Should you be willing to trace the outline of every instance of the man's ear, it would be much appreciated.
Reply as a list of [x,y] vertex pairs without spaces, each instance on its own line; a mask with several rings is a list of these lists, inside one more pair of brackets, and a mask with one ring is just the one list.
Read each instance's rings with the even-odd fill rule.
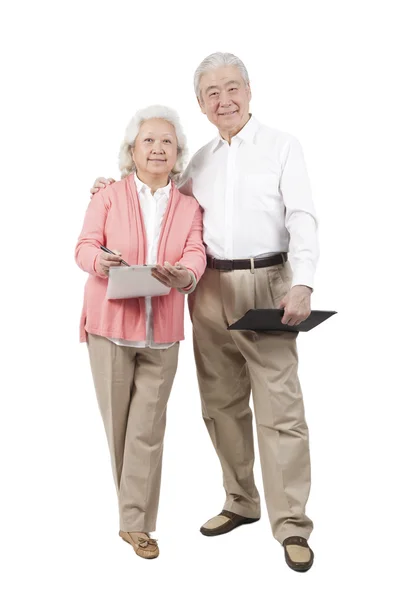
[[203,114],[207,114],[206,113],[205,109],[204,104],[200,98],[198,97],[197,96],[197,100],[200,108]]
[[251,101],[252,97],[252,95],[250,83],[249,83],[247,87],[248,89],[248,94],[249,102]]

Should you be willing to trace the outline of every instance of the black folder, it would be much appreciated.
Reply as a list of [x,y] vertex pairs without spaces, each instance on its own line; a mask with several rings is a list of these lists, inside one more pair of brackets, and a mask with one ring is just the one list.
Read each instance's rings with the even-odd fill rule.
[[285,325],[281,321],[284,313],[284,309],[250,309],[240,319],[229,326],[228,330],[275,331],[280,331],[303,332],[309,331],[336,313],[336,311],[328,311],[312,310],[310,316],[298,325],[294,326]]

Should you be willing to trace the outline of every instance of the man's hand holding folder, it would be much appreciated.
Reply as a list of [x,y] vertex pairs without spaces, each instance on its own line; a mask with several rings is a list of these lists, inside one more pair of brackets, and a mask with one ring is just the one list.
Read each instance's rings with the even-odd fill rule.
[[310,298],[312,291],[310,287],[302,285],[297,285],[292,287],[280,303],[279,308],[284,308],[284,314],[282,320],[282,324],[292,326],[296,326],[309,317],[311,313],[311,305]]

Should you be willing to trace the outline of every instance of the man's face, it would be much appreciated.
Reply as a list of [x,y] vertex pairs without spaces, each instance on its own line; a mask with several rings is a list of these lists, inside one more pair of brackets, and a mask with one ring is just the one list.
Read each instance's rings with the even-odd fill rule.
[[245,84],[238,68],[233,66],[227,66],[208,71],[202,77],[200,81],[200,97],[198,101],[202,111],[206,115],[210,122],[217,126],[220,132],[238,132],[245,124],[249,118],[249,104],[251,97],[251,93],[250,86]]

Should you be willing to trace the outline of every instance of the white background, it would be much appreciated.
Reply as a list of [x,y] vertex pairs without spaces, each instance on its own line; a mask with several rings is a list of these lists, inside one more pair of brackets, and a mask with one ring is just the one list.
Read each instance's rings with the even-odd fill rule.
[[[14,2],[1,10],[1,212],[2,302],[1,525],[3,598],[179,598],[312,598],[394,597],[399,544],[398,447],[399,396],[398,177],[399,153],[398,28],[394,1],[320,1],[165,2],[82,2]],[[117,508],[106,442],[92,383],[86,348],[78,343],[78,327],[85,276],[74,263],[73,254],[94,179],[98,175],[118,177],[117,154],[127,122],[137,109],[152,103],[166,103],[179,110],[192,153],[216,133],[198,108],[192,85],[193,72],[205,55],[218,50],[236,53],[248,66],[253,91],[252,112],[264,123],[296,135],[303,145],[320,222],[321,255],[312,307],[338,310],[338,314],[319,328],[299,338],[300,372],[311,439],[313,483],[308,510],[316,525],[310,541],[316,555],[314,568],[306,575],[293,573],[285,564],[282,549],[272,537],[264,504],[260,522],[217,538],[205,538],[197,532],[201,524],[222,509],[224,497],[220,467],[202,420],[191,346],[190,322],[186,313],[186,341],[181,346],[180,363],[169,406],[158,530],[161,554],[157,561],[144,561],[119,539]],[[261,494],[262,486],[258,459],[255,472]]]

